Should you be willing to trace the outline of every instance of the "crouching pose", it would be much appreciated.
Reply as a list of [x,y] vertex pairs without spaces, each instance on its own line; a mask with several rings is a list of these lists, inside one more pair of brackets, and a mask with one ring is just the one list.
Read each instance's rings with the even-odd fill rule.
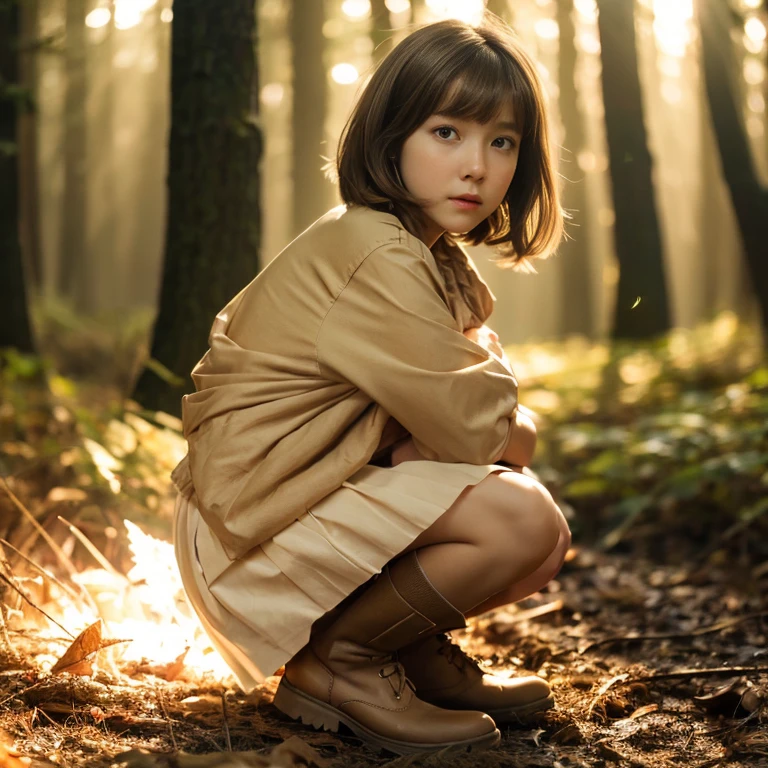
[[336,166],[343,205],[329,211],[282,251],[215,319],[207,352],[192,373],[197,392],[183,398],[183,423],[190,451],[172,476],[180,492],[176,509],[176,552],[187,594],[210,637],[246,689],[285,666],[274,706],[305,724],[335,730],[342,724],[372,745],[403,754],[455,747],[480,749],[499,743],[498,726],[553,706],[550,688],[538,677],[507,678],[483,672],[444,633],[465,626],[467,617],[516,601],[544,586],[560,568],[571,537],[562,515],[545,488],[519,469],[529,464],[536,442],[535,424],[518,400],[518,382],[494,332],[485,325],[495,299],[459,243],[495,245],[507,264],[548,254],[560,241],[562,218],[548,147],[547,119],[535,67],[502,24],[489,18],[479,27],[446,20],[410,34],[381,64],[360,97],[341,139]]

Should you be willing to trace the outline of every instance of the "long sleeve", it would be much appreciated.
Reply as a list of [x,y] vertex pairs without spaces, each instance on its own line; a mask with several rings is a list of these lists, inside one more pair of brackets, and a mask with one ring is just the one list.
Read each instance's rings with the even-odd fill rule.
[[410,432],[419,451],[430,460],[483,464],[496,462],[504,451],[517,403],[517,382],[513,374],[497,359],[462,334],[442,295],[437,273],[420,254],[400,244],[387,244],[373,251],[357,269],[323,320],[317,342],[318,362],[323,374],[337,380],[350,382],[378,404]]

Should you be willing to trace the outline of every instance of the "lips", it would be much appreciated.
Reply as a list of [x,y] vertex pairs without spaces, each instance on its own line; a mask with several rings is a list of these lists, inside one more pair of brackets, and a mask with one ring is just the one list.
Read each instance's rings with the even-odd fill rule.
[[468,195],[462,195],[451,199],[459,200],[463,200],[474,203],[479,204],[483,201],[478,195],[466,194]]

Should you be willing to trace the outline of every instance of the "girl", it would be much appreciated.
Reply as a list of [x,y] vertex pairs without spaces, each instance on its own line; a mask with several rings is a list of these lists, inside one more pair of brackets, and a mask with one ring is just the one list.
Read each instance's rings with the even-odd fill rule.
[[190,451],[172,476],[180,492],[176,510],[176,551],[186,591],[212,640],[246,689],[286,665],[274,702],[278,710],[307,724],[337,730],[341,722],[370,744],[402,754],[447,748],[478,749],[499,743],[498,725],[553,705],[549,687],[538,677],[508,679],[481,672],[443,632],[465,626],[465,618],[520,599],[542,587],[558,572],[569,543],[568,528],[547,490],[520,470],[531,461],[537,432],[529,414],[518,402],[518,383],[495,334],[484,325],[495,299],[456,240],[501,246],[509,264],[551,252],[562,232],[562,216],[549,154],[547,120],[535,67],[501,23],[489,17],[479,29],[451,20],[414,31],[376,70],[344,130],[336,162],[343,205],[331,210],[296,239],[223,309],[213,322],[209,350],[192,373],[197,391],[183,400],[183,423]]

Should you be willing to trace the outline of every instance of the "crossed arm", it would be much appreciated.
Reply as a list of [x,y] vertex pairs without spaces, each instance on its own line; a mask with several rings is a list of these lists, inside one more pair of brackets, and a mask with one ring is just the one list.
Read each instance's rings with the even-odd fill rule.
[[[536,427],[532,417],[534,413],[519,403],[513,415],[514,423],[505,449],[499,460],[511,465],[525,467],[530,465],[536,445]],[[466,329],[464,336],[477,343],[497,358],[511,371],[511,365],[501,344],[497,333],[484,324],[479,328]]]
[[[515,467],[526,467],[530,465],[536,445],[536,427],[533,419],[534,413],[522,405],[518,405],[512,416],[514,421],[504,453],[496,460]],[[511,371],[511,365],[496,333],[486,325],[468,330],[463,333],[466,337],[481,346],[497,358]],[[407,438],[394,446],[392,453],[392,464],[395,465],[403,461],[423,459],[411,439]]]

